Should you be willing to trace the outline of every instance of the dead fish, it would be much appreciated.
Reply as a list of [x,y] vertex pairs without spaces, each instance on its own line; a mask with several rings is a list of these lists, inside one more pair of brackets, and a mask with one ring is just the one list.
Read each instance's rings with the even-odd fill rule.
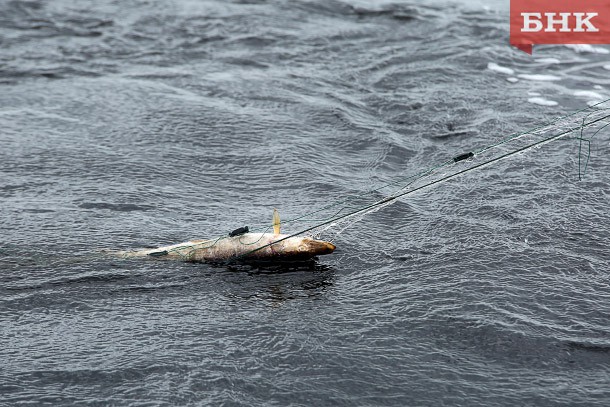
[[206,240],[192,240],[177,244],[148,249],[115,252],[122,258],[152,257],[162,259],[171,259],[194,262],[224,262],[234,260],[247,262],[252,261],[306,261],[318,256],[332,253],[336,248],[334,244],[326,241],[318,240],[308,237],[293,236],[280,233],[280,220],[278,211],[274,208],[273,223],[274,233],[251,233],[245,228],[236,235]]

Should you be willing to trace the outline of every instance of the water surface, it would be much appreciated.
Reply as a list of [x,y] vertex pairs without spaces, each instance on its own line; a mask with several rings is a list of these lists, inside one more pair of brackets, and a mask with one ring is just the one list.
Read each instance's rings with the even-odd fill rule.
[[607,47],[536,46],[533,57],[509,47],[507,4],[474,2],[272,1],[55,1],[0,1],[0,243],[0,403],[4,405],[331,405],[606,406],[610,401],[610,295],[607,242],[610,222],[607,132],[597,137],[586,178],[578,182],[577,143],[569,139],[430,189],[364,218],[337,236],[337,253],[320,259],[315,268],[284,272],[194,264],[115,259],[98,254],[102,248],[135,248],[224,235],[237,227],[270,222],[274,206],[287,219],[408,174],[610,96],[610,56]]

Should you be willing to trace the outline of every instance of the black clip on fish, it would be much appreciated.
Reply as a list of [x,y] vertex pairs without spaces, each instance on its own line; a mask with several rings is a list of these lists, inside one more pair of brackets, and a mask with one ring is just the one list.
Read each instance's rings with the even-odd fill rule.
[[233,237],[237,236],[242,235],[249,232],[249,230],[248,226],[244,226],[244,227],[239,228],[229,233],[229,237]]

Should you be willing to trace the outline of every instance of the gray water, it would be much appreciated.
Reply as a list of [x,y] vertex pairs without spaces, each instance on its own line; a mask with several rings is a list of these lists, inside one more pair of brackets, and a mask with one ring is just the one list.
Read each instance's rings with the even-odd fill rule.
[[[223,1],[0,1],[0,405],[31,405],[524,406],[606,406],[610,404],[610,291],[607,240],[610,233],[608,131],[595,137],[588,174],[578,181],[578,142],[568,139],[423,191],[370,215],[338,235],[336,253],[320,258],[314,267],[281,270],[157,261],[123,260],[99,254],[100,249],[131,249],[224,235],[237,227],[270,222],[274,206],[287,219],[408,174],[610,96],[610,48],[535,47],[533,57],[508,47],[508,4],[475,2]],[[515,72],[489,69],[490,62]],[[547,75],[534,81],[528,74]]]

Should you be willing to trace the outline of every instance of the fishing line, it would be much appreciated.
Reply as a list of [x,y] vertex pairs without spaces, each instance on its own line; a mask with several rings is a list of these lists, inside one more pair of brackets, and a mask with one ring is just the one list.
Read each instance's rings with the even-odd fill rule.
[[[585,126],[581,127],[580,133],[580,137],[576,138],[579,140],[579,152],[578,156],[579,168],[579,182],[585,176],[587,168],[589,163],[591,152],[591,142],[592,138],[598,134],[602,130],[610,125],[610,123],[607,123],[596,131],[592,136],[587,139],[583,137],[584,127]],[[583,141],[587,143],[587,156],[586,161],[583,168],[581,163],[582,159],[582,145]],[[583,121],[585,120],[583,117]]]
[[[391,195],[354,209],[346,213],[340,214],[351,206],[343,206],[331,216],[321,220],[313,225],[242,254],[230,258],[227,262],[234,262],[251,254],[293,237],[312,232],[318,229],[318,233],[311,235],[319,235],[332,227],[338,226],[339,222],[355,218],[361,218],[367,214],[378,210],[392,203],[401,198],[430,187],[458,177],[466,173],[483,168],[510,157],[521,154],[529,150],[540,147],[546,144],[564,137],[580,129],[579,144],[579,180],[584,177],[589,162],[591,150],[590,146],[592,138],[605,128],[610,126],[610,122],[602,123],[610,118],[610,108],[596,108],[610,100],[609,99],[560,118],[552,122],[512,136],[480,149],[460,154],[440,164],[406,179],[411,181]],[[557,129],[563,125],[568,129],[504,153],[478,164],[473,165],[448,175],[443,174],[440,178],[425,183],[406,190],[416,182],[429,176],[441,169],[461,163],[474,161],[479,156],[527,136],[539,136]],[[317,210],[283,222],[284,223],[299,221],[304,222],[309,221],[305,217],[342,204],[350,201],[353,197],[349,197],[339,202],[331,204]],[[572,126],[568,123],[561,123],[579,114],[588,111],[586,115],[579,120],[580,124]],[[598,124],[604,124],[589,138],[584,137],[584,130],[593,127]],[[377,192],[389,186],[398,184],[400,179],[369,191],[365,195]],[[586,163],[582,164],[582,142],[588,145]],[[591,117],[600,113],[605,113],[600,117],[591,119]]]

